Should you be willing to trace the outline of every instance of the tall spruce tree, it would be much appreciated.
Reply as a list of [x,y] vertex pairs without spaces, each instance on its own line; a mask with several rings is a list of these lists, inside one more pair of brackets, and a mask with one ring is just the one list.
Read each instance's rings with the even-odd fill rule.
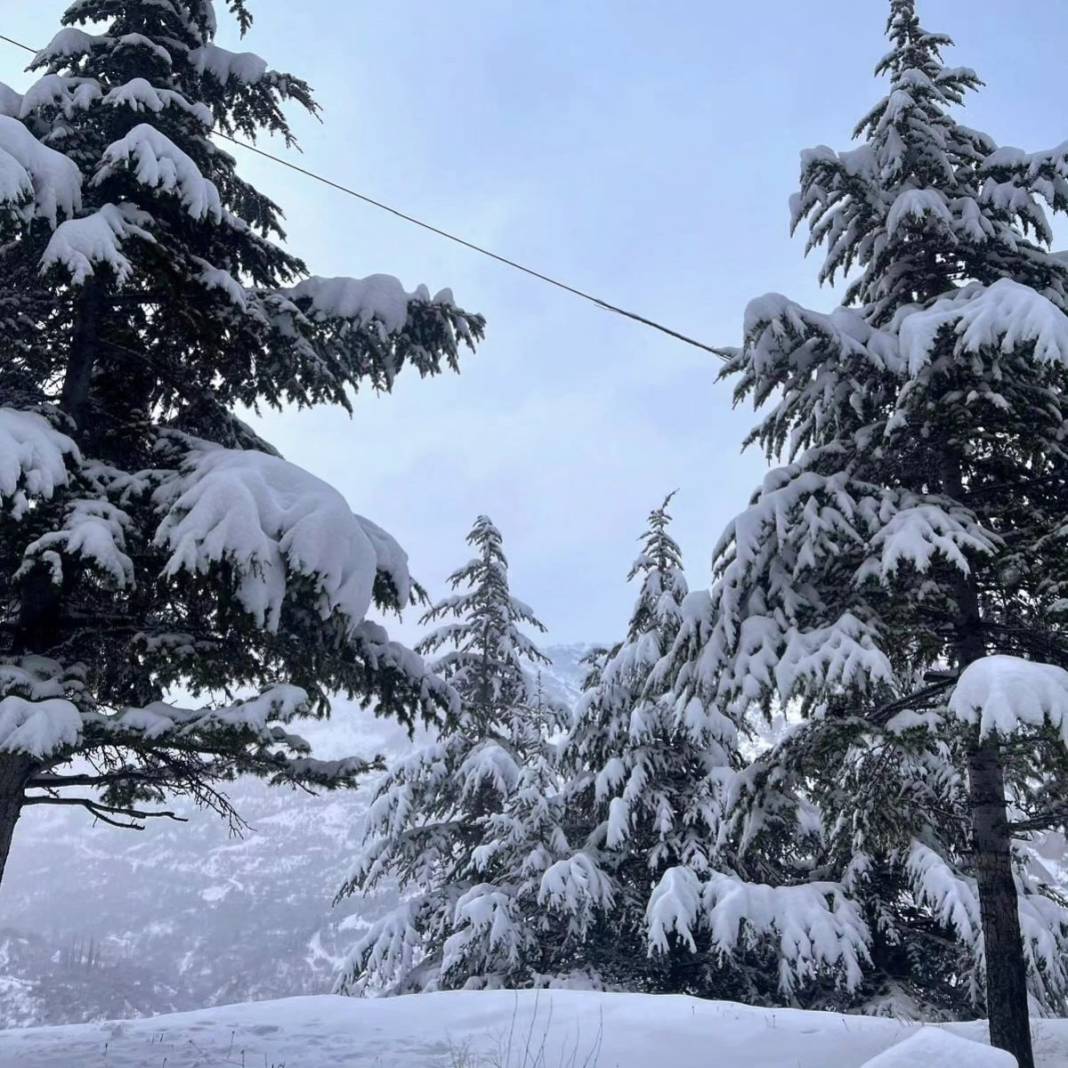
[[[882,731],[891,721],[931,735],[918,744],[966,784],[928,834],[919,811],[910,849],[913,868],[932,858],[978,900],[970,921],[983,938],[974,948],[983,969],[992,1043],[1015,1054],[1022,1068],[1033,1065],[1028,1023],[1027,971],[1012,835],[1064,824],[1065,760],[1057,702],[1046,692],[1068,656],[1063,620],[1068,486],[1064,444],[1068,363],[1068,263],[1048,250],[1051,234],[1044,208],[1068,210],[1068,156],[1063,149],[1033,155],[1004,148],[953,119],[952,112],[979,83],[976,73],[941,62],[948,38],[922,29],[914,0],[891,0],[890,53],[877,65],[891,89],[856,129],[862,145],[842,154],[823,147],[804,153],[793,224],[809,220],[809,249],[826,246],[823,281],[851,274],[844,307],[820,315],[775,294],[758,299],[746,311],[743,349],[731,352],[725,374],[737,376],[736,397],[768,408],[749,440],[784,465],[773,470],[716,549],[715,581],[703,614],[701,651],[673,665],[739,722],[755,704],[796,703],[813,719],[861,718]],[[1033,981],[1057,950],[1044,934],[1031,958]],[[966,848],[955,813],[963,809],[971,839]],[[912,769],[904,776],[910,790],[924,777]],[[1047,918],[1054,934],[1064,920],[1062,912]],[[1005,677],[1019,679],[1017,701]]]
[[[352,511],[336,490],[283,459],[236,416],[235,409],[336,404],[349,409],[359,387],[388,390],[406,363],[425,376],[456,365],[459,345],[481,336],[483,321],[456,308],[448,294],[407,293],[394,278],[311,278],[300,260],[282,249],[281,210],[237,174],[236,163],[212,135],[270,133],[292,142],[282,105],[316,109],[306,82],[216,45],[214,0],[77,0],[66,9],[63,28],[29,66],[38,76],[22,94],[0,85],[0,315],[7,347],[0,373],[0,866],[6,858],[18,813],[27,804],[77,804],[103,820],[129,824],[175,790],[227,810],[218,784],[242,772],[321,787],[350,783],[365,761],[316,762],[287,724],[304,714],[326,714],[331,693],[349,694],[407,722],[450,708],[449,690],[367,616],[369,608],[400,609],[412,594],[405,556],[390,536]],[[244,0],[227,0],[243,33],[252,22]],[[172,701],[176,690],[192,694],[193,708]]]
[[352,875],[339,892],[338,898],[396,883],[403,897],[400,906],[373,926],[355,947],[338,983],[339,992],[396,994],[436,989],[533,985],[540,980],[552,942],[544,926],[522,922],[539,893],[542,876],[559,848],[559,807],[556,797],[551,736],[561,728],[564,710],[545,698],[535,670],[550,663],[520,627],[545,630],[531,609],[511,594],[501,535],[487,516],[479,517],[467,539],[477,555],[449,578],[455,593],[434,606],[424,617],[424,623],[450,619],[417,646],[427,655],[445,649],[433,666],[459,694],[459,709],[430,742],[401,759],[377,787]]

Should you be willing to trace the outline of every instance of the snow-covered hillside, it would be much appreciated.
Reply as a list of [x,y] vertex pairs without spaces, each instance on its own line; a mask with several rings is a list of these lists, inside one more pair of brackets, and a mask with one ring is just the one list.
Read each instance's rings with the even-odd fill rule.
[[[208,811],[184,810],[188,824],[154,821],[141,833],[92,825],[83,814],[60,808],[32,807],[21,818],[0,895],[0,1026],[14,1027],[140,1016],[240,1001],[329,992],[340,957],[350,948],[362,926],[393,902],[390,894],[330,904],[350,867],[368,788],[317,796],[267,786],[251,778],[233,784],[229,792],[250,827],[240,838],[230,836],[226,823]],[[323,758],[355,754],[397,755],[410,744],[403,729],[340,702],[332,721],[303,731]],[[555,665],[542,676],[547,690],[570,704],[581,678],[580,645],[549,648]]]
[[[479,992],[428,994],[381,1000],[321,996],[230,1006],[145,1020],[0,1032],[0,1068],[190,1068],[217,1065],[280,1068],[615,1068],[858,1068],[1011,1068],[1013,1059],[984,1045],[982,1023],[928,1029],[883,1018],[863,1018],[794,1010],[763,1010],[725,1002],[702,1002],[690,998],[566,991],[537,993]],[[1036,1025],[1039,1068],[1068,1066],[1068,1021],[1040,1021]]]

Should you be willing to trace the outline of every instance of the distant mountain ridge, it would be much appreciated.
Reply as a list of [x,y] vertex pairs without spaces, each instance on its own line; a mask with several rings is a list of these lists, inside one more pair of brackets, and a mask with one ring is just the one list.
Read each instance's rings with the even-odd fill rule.
[[[337,967],[362,928],[393,902],[387,897],[349,899],[332,908],[332,898],[348,872],[370,788],[317,796],[266,786],[257,780],[239,780],[227,790],[251,829],[241,838],[230,837],[226,823],[212,813],[185,808],[188,824],[155,821],[142,833],[90,826],[79,812],[36,806],[22,816],[0,897],[0,1027],[69,1023],[163,1013],[240,1001],[329,992]],[[378,753],[394,757],[412,743],[398,725],[341,703],[332,720],[303,731],[322,757]],[[540,673],[547,695],[573,705],[582,685],[584,644],[546,648],[554,664]]]

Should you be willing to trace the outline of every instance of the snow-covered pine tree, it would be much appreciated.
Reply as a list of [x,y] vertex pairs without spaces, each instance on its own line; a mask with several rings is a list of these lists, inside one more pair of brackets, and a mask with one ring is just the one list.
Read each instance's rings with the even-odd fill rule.
[[[216,133],[291,135],[281,109],[287,101],[315,110],[307,83],[216,45],[214,0],[75,0],[63,16],[64,27],[29,66],[38,75],[22,94],[0,86],[0,314],[6,346],[0,382],[0,865],[6,857],[16,819],[25,804],[81,804],[99,819],[128,824],[175,790],[227,810],[217,784],[246,771],[281,782],[332,786],[351,782],[365,761],[318,762],[287,725],[304,714],[326,714],[331,693],[348,693],[408,722],[450,706],[448,689],[366,615],[371,607],[398,609],[411,598],[406,558],[392,537],[353,512],[335,489],[283,459],[234,414],[241,407],[350,403],[360,386],[388,390],[406,363],[425,376],[456,365],[459,345],[480,338],[484,322],[421,288],[409,294],[392,277],[318,279],[281,247],[281,210],[238,175],[235,161],[212,137]],[[244,0],[227,0],[243,32],[251,22]],[[179,689],[191,695],[193,708],[171,700]]]
[[[725,374],[739,376],[736,396],[768,407],[750,438],[784,466],[774,469],[716,548],[715,582],[698,625],[706,632],[697,658],[683,661],[692,681],[737,720],[754,704],[797,703],[811,717],[863,716],[881,729],[898,716],[935,736],[923,745],[964,781],[973,849],[963,857],[954,816],[914,839],[916,849],[930,848],[940,867],[931,885],[951,924],[964,915],[964,898],[971,893],[973,931],[981,918],[985,997],[994,1044],[1015,1054],[1022,1068],[1032,1066],[1026,988],[1028,956],[1033,990],[1063,973],[1062,911],[1052,909],[1043,930],[1023,937],[1010,836],[1064,821],[1064,752],[1040,702],[1025,723],[987,714],[974,686],[969,707],[947,697],[961,674],[1003,655],[1061,665],[1068,654],[1062,622],[1068,492],[1064,436],[1068,371],[1068,263],[1048,250],[1051,233],[1042,202],[1056,212],[1068,209],[1068,157],[1063,149],[1031,155],[997,147],[988,136],[958,124],[951,112],[980,81],[972,70],[945,67],[940,56],[949,39],[922,29],[913,0],[892,0],[888,31],[893,47],[878,67],[891,89],[857,128],[862,145],[844,154],[822,147],[803,154],[801,191],[793,203],[794,224],[810,223],[809,248],[827,247],[822,280],[853,272],[843,307],[821,315],[775,294],[759,299],[746,312],[743,348],[731,354]],[[923,893],[922,860],[912,865],[915,891]]]
[[546,931],[522,921],[539,892],[542,874],[551,863],[559,838],[552,735],[561,728],[565,711],[544,697],[536,671],[549,662],[521,628],[545,629],[530,608],[511,594],[500,532],[486,516],[480,516],[467,538],[476,556],[449,577],[455,593],[431,608],[423,623],[449,620],[416,647],[428,655],[444,650],[433,666],[460,695],[459,713],[444,724],[433,739],[400,760],[381,781],[370,807],[362,844],[352,875],[337,896],[366,893],[395,882],[403,896],[399,907],[375,924],[357,944],[338,982],[339,992],[392,994],[469,986],[524,986],[538,982],[553,941]]
[[579,959],[583,969],[605,987],[708,994],[717,970],[714,959],[665,940],[650,954],[645,916],[654,889],[667,869],[680,866],[699,873],[707,872],[717,833],[717,789],[732,757],[734,725],[696,699],[677,706],[668,688],[653,677],[655,668],[674,643],[682,622],[681,605],[688,592],[679,548],[669,532],[671,494],[650,513],[638,556],[627,577],[640,586],[625,638],[611,649],[595,651],[589,659],[590,672],[561,756],[567,837],[576,849],[547,872],[544,901],[568,920],[566,960]]

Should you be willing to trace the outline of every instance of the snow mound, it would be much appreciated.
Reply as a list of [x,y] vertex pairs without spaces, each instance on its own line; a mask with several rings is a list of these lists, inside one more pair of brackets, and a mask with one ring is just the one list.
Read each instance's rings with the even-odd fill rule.
[[[476,1068],[585,1064],[593,1068],[644,1068],[663,1063],[675,1068],[830,1068],[910,1068],[966,1065],[970,1068],[1009,1068],[1013,1060],[983,1044],[985,1025],[978,1023],[925,1029],[894,1020],[785,1009],[767,1009],[681,997],[554,990],[537,992],[477,991],[426,994],[384,999],[354,999],[326,996],[256,1002],[138,1020],[0,1031],[0,1068],[65,1068],[106,1063],[109,1068],[139,1068],[166,1063],[167,1068],[190,1068],[212,1064],[287,1064],[304,1068],[447,1068],[459,1064]],[[1068,1021],[1040,1020],[1035,1025],[1039,1067],[1052,1068],[1068,1064]]]
[[978,1048],[976,1043],[934,1028],[924,1028],[918,1032],[868,1062],[867,1068],[958,1068],[966,1064],[970,1068],[1015,1068],[1016,1062],[1012,1056],[1000,1050]]

